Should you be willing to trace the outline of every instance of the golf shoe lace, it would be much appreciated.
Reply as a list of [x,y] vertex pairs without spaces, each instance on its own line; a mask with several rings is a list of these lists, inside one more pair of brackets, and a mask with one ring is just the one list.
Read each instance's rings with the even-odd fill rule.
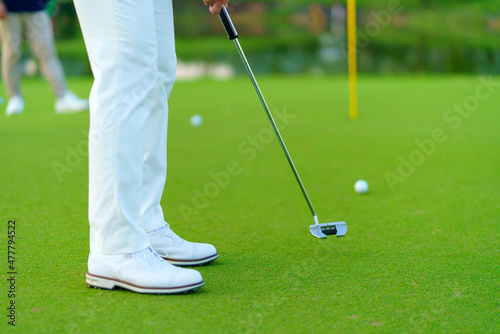
[[147,262],[151,264],[159,263],[164,261],[159,255],[152,247],[149,247],[145,249],[135,253],[130,254],[131,257],[135,259],[140,259]]

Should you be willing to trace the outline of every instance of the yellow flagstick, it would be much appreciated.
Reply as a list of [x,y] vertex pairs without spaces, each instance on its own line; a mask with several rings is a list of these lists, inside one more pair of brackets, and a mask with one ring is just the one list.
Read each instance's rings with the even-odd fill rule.
[[348,56],[348,66],[349,88],[349,115],[351,120],[357,119],[357,50],[356,27],[356,7],[355,0],[347,0],[347,20]]

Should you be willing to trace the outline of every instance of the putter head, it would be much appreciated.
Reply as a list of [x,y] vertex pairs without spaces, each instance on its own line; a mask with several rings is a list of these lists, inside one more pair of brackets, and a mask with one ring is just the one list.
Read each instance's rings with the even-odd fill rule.
[[337,235],[337,237],[341,237],[345,235],[347,231],[347,227],[345,222],[333,222],[329,223],[325,223],[321,224],[310,225],[310,230],[313,236],[320,238],[327,238],[328,235]]

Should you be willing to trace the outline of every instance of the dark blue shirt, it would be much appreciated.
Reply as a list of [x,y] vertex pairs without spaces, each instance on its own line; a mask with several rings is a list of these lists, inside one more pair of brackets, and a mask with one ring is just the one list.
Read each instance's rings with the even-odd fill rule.
[[44,10],[48,1],[49,0],[3,0],[7,8],[8,12],[33,12],[37,11]]

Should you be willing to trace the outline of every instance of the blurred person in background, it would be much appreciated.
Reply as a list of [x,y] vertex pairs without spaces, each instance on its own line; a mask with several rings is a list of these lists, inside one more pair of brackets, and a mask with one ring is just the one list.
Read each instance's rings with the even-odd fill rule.
[[49,81],[57,97],[55,108],[55,113],[73,113],[88,110],[88,100],[79,98],[67,88],[64,72],[60,61],[57,56],[52,28],[51,20],[46,10],[47,0],[0,0],[0,36],[2,43],[2,55],[1,62],[3,79],[9,100],[6,109],[7,116],[23,113],[24,107],[24,101],[20,85],[21,75],[20,61],[22,53],[23,35],[29,41],[32,51],[40,63],[42,72]]

